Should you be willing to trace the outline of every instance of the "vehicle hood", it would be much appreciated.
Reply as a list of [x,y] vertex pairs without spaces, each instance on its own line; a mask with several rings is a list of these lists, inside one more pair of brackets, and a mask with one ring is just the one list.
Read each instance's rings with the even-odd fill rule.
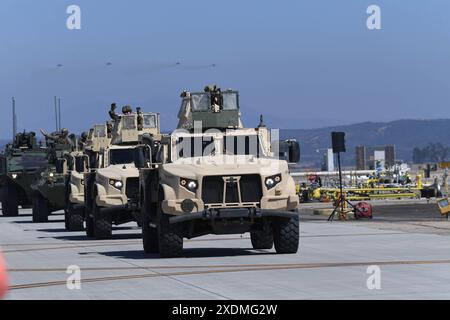
[[105,168],[98,169],[97,174],[111,179],[121,180],[123,178],[134,177],[138,177],[139,175],[139,170],[133,165],[135,164],[128,164],[124,165],[112,165]]

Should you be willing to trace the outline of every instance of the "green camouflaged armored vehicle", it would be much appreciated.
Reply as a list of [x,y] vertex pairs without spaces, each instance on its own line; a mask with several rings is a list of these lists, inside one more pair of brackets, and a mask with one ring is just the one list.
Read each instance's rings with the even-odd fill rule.
[[[153,153],[157,156],[153,159],[147,157],[135,165],[140,169],[139,187],[142,219],[142,230],[144,251],[148,253],[159,253],[161,257],[178,257],[183,255],[183,238],[192,238],[208,234],[241,234],[249,232],[251,236],[251,242],[254,249],[271,249],[274,245],[277,253],[297,253],[299,242],[299,220],[297,209],[299,203],[294,181],[289,172],[288,161],[278,159],[279,151],[273,149],[271,133],[262,122],[257,128],[244,128],[240,119],[238,92],[231,90],[222,91],[215,86],[207,86],[203,92],[193,93],[183,92],[178,127]],[[299,162],[298,142],[292,142],[289,162]]]
[[30,186],[37,170],[46,166],[47,162],[46,157],[46,150],[37,144],[36,134],[33,132],[26,132],[15,134],[14,141],[6,146],[4,151],[0,156],[0,197],[2,204],[2,211],[4,216],[14,216],[18,215],[18,206],[26,207],[31,205],[32,201],[32,190]]
[[32,196],[32,216],[33,222],[47,222],[49,215],[53,212],[61,210],[65,208],[64,194],[65,186],[65,179],[64,175],[67,170],[67,163],[63,157],[76,149],[75,135],[69,135],[67,128],[59,131],[48,134],[42,131],[46,141],[47,151],[46,160],[47,158],[47,165],[35,174],[31,187],[33,191]]

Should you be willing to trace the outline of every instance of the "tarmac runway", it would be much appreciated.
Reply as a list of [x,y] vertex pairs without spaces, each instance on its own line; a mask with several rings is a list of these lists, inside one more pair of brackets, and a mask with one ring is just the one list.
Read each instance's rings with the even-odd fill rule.
[[[112,240],[88,240],[83,232],[65,232],[62,213],[51,215],[49,223],[31,223],[30,209],[22,209],[18,217],[0,217],[0,243],[9,269],[10,289],[7,299],[263,299],[450,299],[450,223],[439,217],[435,205],[421,202],[404,206],[396,204],[380,204],[378,213],[372,221],[327,222],[325,217],[313,217],[306,206],[301,212],[301,233],[299,253],[290,255],[277,255],[274,250],[253,250],[248,235],[207,236],[185,241],[185,257],[176,259],[161,259],[156,255],[148,255],[143,252],[139,228],[133,223],[115,227]],[[69,265],[74,270],[79,267],[81,278],[81,288],[67,287]],[[374,274],[372,265],[381,272]]]

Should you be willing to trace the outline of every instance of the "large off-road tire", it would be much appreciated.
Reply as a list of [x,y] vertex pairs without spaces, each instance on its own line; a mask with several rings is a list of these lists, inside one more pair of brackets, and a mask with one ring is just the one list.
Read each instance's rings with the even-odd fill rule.
[[38,223],[44,222],[48,222],[48,217],[50,213],[50,212],[47,201],[42,197],[43,196],[39,194],[33,196],[32,219],[33,222]]
[[277,253],[282,254],[290,254],[298,252],[299,242],[299,220],[298,216],[293,218],[278,218],[273,221],[273,234],[275,249]]
[[82,208],[76,208],[75,210],[73,203],[69,203],[67,207],[67,213],[65,213],[65,222],[66,230],[71,231],[83,231],[84,229],[84,209]]
[[18,216],[19,212],[18,207],[18,195],[17,190],[14,185],[12,185],[8,183],[4,188],[4,197],[2,203],[2,212],[4,216]]
[[271,229],[267,230],[261,231],[252,231],[251,234],[251,242],[254,249],[270,249],[273,247],[274,241],[273,233]]
[[86,226],[85,227],[86,235],[88,238],[92,238],[95,237],[94,228],[94,222],[92,217],[86,211],[86,215],[85,222]]
[[111,239],[112,237],[112,218],[110,214],[102,212],[101,208],[97,206],[94,199],[93,208],[93,221],[94,235],[95,239],[99,240],[104,239]]
[[180,223],[170,224],[169,221],[169,216],[162,212],[161,212],[159,221],[158,226],[158,241],[160,257],[163,258],[168,258],[183,257],[183,242],[182,227]]
[[144,252],[149,254],[154,253],[159,253],[158,234],[157,228],[150,226],[151,219],[150,218],[150,211],[151,209],[147,206],[143,205],[141,208],[142,224],[142,232],[143,244]]

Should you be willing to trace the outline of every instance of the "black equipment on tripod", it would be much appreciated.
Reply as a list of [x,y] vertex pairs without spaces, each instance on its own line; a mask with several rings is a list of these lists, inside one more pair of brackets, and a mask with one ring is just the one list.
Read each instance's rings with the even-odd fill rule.
[[343,191],[342,180],[342,174],[340,156],[340,152],[346,152],[345,143],[345,132],[331,132],[332,141],[332,145],[333,153],[337,154],[338,165],[339,179],[339,185],[340,193],[338,198],[334,209],[330,216],[329,215],[328,221],[333,221],[335,215],[339,208],[341,214],[345,209],[345,203],[352,207],[356,212],[360,210],[357,208],[345,198]]

